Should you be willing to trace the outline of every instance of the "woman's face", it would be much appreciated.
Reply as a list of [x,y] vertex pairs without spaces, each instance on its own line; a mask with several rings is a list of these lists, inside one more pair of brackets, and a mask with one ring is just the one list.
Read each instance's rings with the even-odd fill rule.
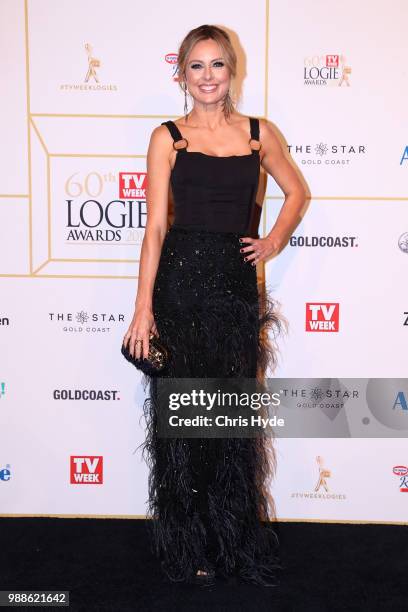
[[211,39],[198,42],[192,49],[186,63],[186,78],[188,90],[196,102],[203,104],[216,104],[223,99],[229,89],[230,83],[230,75],[221,50],[217,42]]

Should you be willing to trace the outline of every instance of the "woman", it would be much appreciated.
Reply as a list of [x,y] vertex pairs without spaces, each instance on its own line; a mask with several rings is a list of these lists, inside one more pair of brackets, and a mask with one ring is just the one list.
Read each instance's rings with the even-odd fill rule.
[[[231,80],[236,76],[236,56],[227,33],[216,26],[204,25],[191,31],[182,42],[178,56],[181,88],[193,98],[193,109],[181,119],[165,122],[153,130],[147,156],[148,186],[147,201],[148,215],[141,255],[139,282],[134,315],[124,340],[133,356],[147,358],[150,332],[155,333],[169,350],[170,360],[160,376],[173,378],[240,377],[255,378],[260,367],[275,364],[275,350],[265,341],[265,330],[281,330],[281,322],[270,297],[261,313],[255,265],[278,253],[297,223],[305,199],[304,192],[295,172],[284,156],[276,136],[268,123],[242,115],[234,108],[230,92]],[[244,580],[265,585],[276,585],[276,535],[272,528],[265,484],[270,468],[265,440],[258,438],[164,438],[157,435],[157,416],[152,377],[151,396],[146,399],[144,407],[148,427],[145,445],[150,465],[149,484],[149,507],[155,547],[165,573],[171,581],[213,582],[215,576],[227,577],[234,575]],[[286,195],[285,202],[272,231],[264,239],[249,235],[255,210],[260,164],[273,176]],[[167,230],[169,180],[173,191],[175,211],[174,224]]]

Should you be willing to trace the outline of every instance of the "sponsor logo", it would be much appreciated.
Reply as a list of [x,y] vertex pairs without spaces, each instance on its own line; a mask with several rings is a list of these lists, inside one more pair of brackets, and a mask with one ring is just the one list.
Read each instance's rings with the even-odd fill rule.
[[339,303],[306,303],[306,319],[305,330],[311,332],[339,332]]
[[0,468],[0,481],[2,482],[6,482],[10,480],[11,478],[11,469],[10,464],[6,464],[4,468]]
[[403,391],[398,391],[397,396],[396,394],[395,400],[392,406],[392,409],[400,411],[400,410],[404,411],[408,411],[408,407],[407,398],[404,393]]
[[118,390],[83,389],[53,389],[53,399],[57,400],[82,401],[116,401],[120,399]]
[[321,499],[346,500],[346,494],[337,492],[331,492],[329,489],[329,483],[332,476],[332,470],[328,469],[325,465],[323,457],[319,455],[316,457],[316,461],[318,472],[315,482],[315,485],[313,490],[302,492],[294,492],[291,494],[291,498],[313,499]]
[[144,232],[146,217],[146,173],[119,172],[119,189],[123,194],[127,191],[131,194],[128,198],[118,199],[112,198],[112,190],[117,181],[117,177],[112,171],[102,172],[92,172],[79,176],[77,171],[66,179],[64,188],[67,198],[65,202],[65,219],[60,219],[64,227],[60,226],[59,239],[63,241],[65,245],[77,244],[82,246],[109,245],[126,245],[141,244]]
[[70,484],[103,484],[103,456],[70,456]]
[[146,201],[147,177],[147,173],[133,173],[119,172],[119,198],[134,198],[142,201]]
[[56,312],[48,313],[50,322],[59,326],[61,331],[69,333],[106,333],[111,331],[118,323],[123,323],[125,319],[125,315],[120,313],[96,313],[88,312],[84,310],[80,310],[75,313],[71,312]]
[[406,466],[398,465],[400,466],[394,466],[393,469],[393,474],[397,476],[399,479],[399,486],[400,492],[404,493],[408,492],[408,467]]
[[172,70],[172,80],[175,81],[179,81],[179,77],[177,75],[179,70],[178,69],[178,54],[176,53],[169,53],[165,55],[165,62],[171,66]]
[[369,410],[378,422],[393,430],[406,432],[408,428],[408,379],[404,378],[394,379],[389,378],[385,379],[369,379],[366,391],[366,399]]
[[328,409],[338,411],[345,407],[345,403],[350,400],[360,398],[359,390],[355,388],[351,389],[340,386],[315,386],[311,385],[310,387],[291,386],[280,389],[281,399],[282,403],[287,407],[294,408],[310,409],[319,408],[324,411]]
[[350,86],[350,75],[352,71],[344,54],[324,54],[320,55],[308,56],[304,58],[303,77],[304,86],[324,87],[331,86]]
[[362,144],[330,144],[323,142],[312,144],[287,144],[288,150],[291,155],[295,155],[298,162],[304,165],[323,166],[329,165],[332,166],[348,166],[361,156],[366,154],[366,146]]
[[6,392],[6,386],[5,382],[0,382],[0,399],[4,397]]
[[85,53],[86,69],[84,72],[83,82],[65,83],[60,83],[60,89],[66,91],[72,92],[73,91],[117,91],[118,87],[117,84],[101,82],[101,78],[99,74],[102,63],[100,59],[94,54],[92,45],[88,42],[85,42],[83,50]]
[[404,232],[406,233],[401,234],[398,239],[398,246],[400,250],[404,253],[408,253],[408,232]]
[[290,239],[290,246],[295,247],[313,247],[322,248],[326,247],[330,248],[334,248],[341,247],[339,248],[357,247],[357,236],[302,236],[292,235]]

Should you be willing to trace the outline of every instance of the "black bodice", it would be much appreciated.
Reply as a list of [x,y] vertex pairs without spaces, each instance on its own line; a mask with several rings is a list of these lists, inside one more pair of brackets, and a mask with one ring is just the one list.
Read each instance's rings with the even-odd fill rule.
[[[260,165],[259,149],[253,149],[250,154],[219,157],[188,150],[186,146],[182,148],[177,147],[177,157],[171,173],[171,184],[173,193],[175,216],[173,226],[219,232],[247,233],[250,229],[258,186]],[[167,126],[175,142],[186,141],[173,121],[169,120],[161,124]],[[259,120],[249,116],[251,138],[249,142],[259,141]]]

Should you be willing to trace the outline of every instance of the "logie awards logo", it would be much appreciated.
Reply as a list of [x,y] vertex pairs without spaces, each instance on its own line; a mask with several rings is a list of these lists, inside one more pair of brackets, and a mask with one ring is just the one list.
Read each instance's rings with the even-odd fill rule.
[[89,43],[85,43],[85,49],[87,54],[88,62],[88,69],[85,78],[84,82],[87,83],[92,77],[96,83],[99,83],[97,76],[96,68],[100,68],[100,60],[92,56],[92,47]]
[[328,479],[332,478],[332,471],[327,468],[324,459],[320,454],[315,459],[317,465],[318,471],[316,483],[313,490],[292,492],[291,497],[294,498],[328,500],[346,500],[346,493],[332,492],[329,489]]
[[129,245],[141,242],[143,231],[140,235],[139,230],[144,230],[146,214],[146,198],[145,191],[146,173],[119,173],[120,191],[122,198],[115,198],[113,192],[114,186],[117,180],[115,172],[100,169],[90,170],[84,175],[78,172],[71,175],[65,180],[66,208],[64,239],[65,244],[76,243],[92,245],[103,243],[119,243],[123,245]]
[[323,87],[332,86],[350,86],[349,76],[352,71],[344,54],[321,54],[323,55],[308,56],[304,58],[303,79],[305,86]]
[[[78,92],[85,91],[90,92],[95,91],[116,92],[118,88],[117,84],[103,82],[103,80],[99,73],[102,63],[100,59],[93,54],[93,47],[90,42],[85,42],[84,47],[87,64],[85,73],[82,81],[60,84],[60,90],[70,92]],[[80,60],[78,56],[78,63]]]
[[327,478],[331,478],[331,471],[325,468],[323,458],[317,455],[316,460],[318,466],[319,472],[318,480],[314,490],[318,492],[322,487],[327,493],[329,490],[327,482]]

